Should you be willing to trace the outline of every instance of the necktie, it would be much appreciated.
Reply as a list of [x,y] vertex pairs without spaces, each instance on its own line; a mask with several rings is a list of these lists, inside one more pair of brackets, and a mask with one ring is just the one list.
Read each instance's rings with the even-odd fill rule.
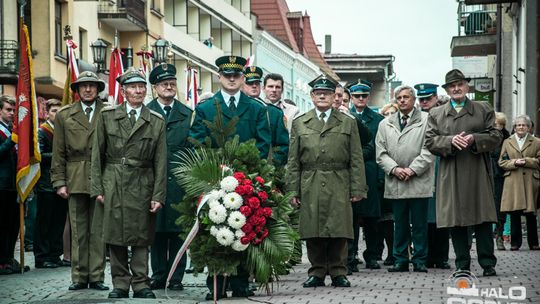
[[454,108],[458,114],[461,110],[462,110],[463,106],[462,104],[456,104]]
[[407,115],[403,115],[402,118],[402,130],[407,124],[407,123],[409,116]]
[[132,127],[135,125],[136,119],[136,110],[132,109],[129,113],[130,115],[129,119]]
[[172,108],[170,107],[172,106],[165,106],[164,108],[166,115],[167,119],[168,118]]
[[235,97],[233,96],[231,96],[229,100],[229,107],[230,111],[234,113],[236,110]]
[[320,120],[323,124],[324,126],[325,122],[324,118],[326,117],[326,113],[324,112],[322,112],[319,116]]
[[93,107],[86,107],[85,112],[85,114],[88,119],[89,122],[90,120],[90,116],[93,109],[91,108]]

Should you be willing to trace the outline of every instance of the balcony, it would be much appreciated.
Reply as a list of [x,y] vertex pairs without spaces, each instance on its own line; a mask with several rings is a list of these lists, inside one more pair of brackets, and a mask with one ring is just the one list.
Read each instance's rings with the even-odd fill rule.
[[517,2],[520,0],[465,0],[465,4],[469,5],[482,4],[497,4],[508,3]]
[[101,0],[98,7],[98,19],[102,22],[120,31],[143,31],[147,30],[146,13],[146,1],[142,0]]
[[478,5],[467,5],[464,0],[460,0],[458,7],[458,36],[453,36],[451,44],[451,57],[462,56],[484,56],[496,54],[496,38],[497,28],[496,30],[497,13],[496,4]]
[[0,83],[7,83],[14,84],[17,82],[19,54],[19,49],[18,42],[13,40],[0,40]]

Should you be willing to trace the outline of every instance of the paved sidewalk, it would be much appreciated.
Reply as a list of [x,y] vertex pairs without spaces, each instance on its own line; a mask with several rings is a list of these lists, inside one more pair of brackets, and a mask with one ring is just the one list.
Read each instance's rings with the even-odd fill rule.
[[[308,263],[304,256],[304,262],[295,268],[291,274],[283,277],[274,285],[272,294],[268,295],[263,291],[257,291],[255,296],[248,299],[242,298],[230,298],[218,301],[222,303],[303,303],[309,304],[341,303],[467,303],[467,301],[447,301],[451,296],[446,294],[447,287],[453,287],[453,283],[448,279],[453,271],[430,269],[428,273],[388,273],[386,269],[376,270],[361,269],[349,277],[352,284],[352,288],[337,288],[329,286],[312,289],[302,288],[301,284],[307,277]],[[203,300],[206,293],[205,275],[196,276],[186,275],[184,280],[185,290],[177,292],[170,291],[167,298],[163,290],[155,291],[159,299],[151,300],[128,299],[117,301],[107,299],[107,291],[103,292],[88,290],[71,292],[66,289],[70,283],[70,268],[44,269],[33,269],[33,255],[26,253],[26,259],[32,270],[23,275],[0,276],[0,303],[211,303]],[[499,276],[487,278],[481,276],[482,272],[475,259],[471,270],[478,276],[478,288],[496,288],[487,290],[492,295],[483,302],[474,301],[468,303],[498,303],[493,293],[504,296],[508,295],[511,286],[523,286],[526,290],[525,300],[517,300],[499,299],[500,303],[540,303],[540,251],[523,250],[519,251],[496,251],[498,262],[496,269]],[[107,264],[106,277],[106,284],[112,286]],[[326,278],[326,284],[330,286],[330,279]],[[464,299],[480,299],[470,297]]]

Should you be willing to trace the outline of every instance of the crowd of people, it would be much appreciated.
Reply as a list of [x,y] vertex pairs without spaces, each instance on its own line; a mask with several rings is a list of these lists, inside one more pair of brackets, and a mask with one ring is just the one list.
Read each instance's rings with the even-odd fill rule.
[[[470,100],[468,80],[459,70],[448,71],[443,86],[449,97],[437,96],[437,85],[426,83],[395,88],[395,102],[376,110],[370,106],[372,84],[364,79],[343,86],[323,74],[310,82],[313,109],[302,114],[294,104],[283,100],[284,78],[278,74],[263,75],[261,67],[245,67],[246,60],[238,56],[223,56],[216,60],[220,90],[207,96],[192,110],[177,99],[176,68],[170,64],[160,64],[151,71],[148,79],[158,97],[145,104],[147,78],[138,70],[131,68],[118,78],[125,103],[110,107],[97,97],[106,85],[91,71],[82,72],[70,88],[81,100],[62,107],[60,100],[50,99],[46,103],[47,119],[39,127],[39,144],[42,156],[40,181],[36,187],[37,211],[33,248],[36,268],[71,266],[71,290],[91,289],[110,290],[104,282],[106,260],[109,256],[113,287],[108,298],[127,298],[132,288],[134,298],[155,298],[154,289],[182,290],[187,259],[183,257],[167,286],[167,279],[176,253],[183,244],[176,221],[180,214],[171,206],[185,195],[171,171],[180,160],[178,152],[193,148],[190,139],[203,143],[212,133],[206,121],[214,121],[219,114],[225,124],[236,118],[235,134],[241,142],[254,139],[261,157],[286,170],[285,182],[287,190],[296,193],[291,203],[298,211],[298,232],[305,242],[310,265],[304,287],[324,286],[327,274],[335,287],[351,287],[348,279],[364,262],[367,269],[379,270],[386,243],[387,255],[383,263],[392,272],[425,272],[430,268],[449,269],[449,240],[454,244],[456,270],[470,270],[472,237],[476,239],[478,258],[484,276],[495,276],[494,232],[498,249],[503,250],[502,232],[507,213],[511,224],[511,250],[518,250],[522,243],[521,216],[525,216],[529,249],[539,251],[536,220],[539,181],[540,140],[534,136],[531,118],[525,115],[516,116],[511,125],[512,136],[506,129],[506,118],[485,103]],[[15,187],[16,147],[11,138],[15,101],[11,96],[1,96],[0,103],[0,195],[6,202],[0,220],[0,275],[19,272],[14,250],[19,230],[19,211]],[[227,281],[234,297],[252,296],[248,273],[241,266]],[[226,280],[220,275],[216,280],[218,294],[214,295],[214,278],[208,277],[208,299],[226,297]],[[365,242],[362,262],[358,256],[361,226]],[[301,243],[291,258],[290,264],[299,263]],[[66,249],[65,231],[70,231],[71,246]]]

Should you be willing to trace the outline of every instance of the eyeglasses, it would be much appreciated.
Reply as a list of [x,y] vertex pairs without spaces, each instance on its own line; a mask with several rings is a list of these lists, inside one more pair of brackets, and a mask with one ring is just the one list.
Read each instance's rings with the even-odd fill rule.
[[171,88],[175,88],[177,86],[176,82],[160,82],[158,85],[164,88],[166,88],[170,86]]
[[357,98],[364,98],[364,99],[369,97],[369,94],[352,94],[352,97]]

